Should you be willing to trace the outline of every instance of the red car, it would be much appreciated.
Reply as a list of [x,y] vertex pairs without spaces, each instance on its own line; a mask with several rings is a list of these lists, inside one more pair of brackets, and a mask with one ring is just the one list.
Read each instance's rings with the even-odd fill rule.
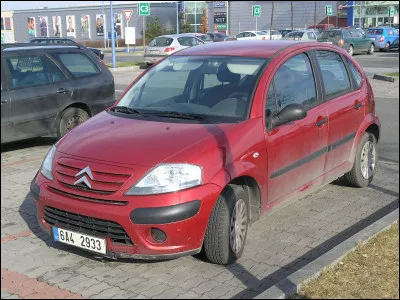
[[243,251],[249,223],[256,221],[261,214],[283,201],[300,197],[342,176],[353,186],[366,187],[374,177],[377,160],[377,144],[380,132],[380,123],[375,111],[374,97],[370,83],[358,63],[342,49],[325,43],[285,41],[238,41],[233,43],[214,43],[186,49],[164,59],[146,71],[130,85],[114,106],[88,120],[71,131],[50,150],[31,185],[31,192],[36,200],[39,223],[55,240],[108,256],[147,259],[171,258],[198,253],[203,249],[210,262],[228,265],[239,258]]

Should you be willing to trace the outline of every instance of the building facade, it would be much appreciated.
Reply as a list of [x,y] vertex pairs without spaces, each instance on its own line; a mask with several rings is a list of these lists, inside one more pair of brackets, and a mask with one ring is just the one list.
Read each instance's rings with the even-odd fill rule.
[[[349,13],[348,24],[350,26],[360,27],[364,28],[369,27],[384,25],[391,25],[399,23],[399,1],[348,1],[348,9]],[[390,13],[392,7],[393,16]]]
[[14,27],[13,12],[11,11],[7,11],[3,12],[2,10],[1,15],[1,42],[4,43],[13,43],[15,42],[14,31]]

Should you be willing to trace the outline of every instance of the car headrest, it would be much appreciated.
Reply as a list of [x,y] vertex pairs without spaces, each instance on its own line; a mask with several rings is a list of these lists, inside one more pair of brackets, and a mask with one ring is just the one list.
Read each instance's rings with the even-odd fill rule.
[[240,79],[240,74],[232,73],[228,68],[226,63],[222,63],[219,67],[217,75],[218,80],[222,82],[231,82],[229,83],[238,82]]

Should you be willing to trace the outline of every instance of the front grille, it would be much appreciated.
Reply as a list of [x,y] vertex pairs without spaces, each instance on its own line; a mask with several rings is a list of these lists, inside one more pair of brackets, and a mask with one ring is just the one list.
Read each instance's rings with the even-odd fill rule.
[[81,215],[46,206],[44,217],[45,221],[52,226],[56,226],[62,228],[90,235],[101,237],[109,237],[113,243],[133,246],[133,243],[122,226],[115,222]]
[[87,177],[91,184],[91,188],[87,187],[84,183],[76,185],[73,184],[80,178],[75,176],[85,167],[79,166],[74,164],[75,161],[69,160],[67,161],[58,161],[55,169],[56,175],[57,180],[67,188],[82,191],[89,192],[97,194],[106,195],[112,194],[119,190],[124,183],[128,180],[131,174],[123,173],[115,173],[105,172],[97,167],[91,166],[91,170],[93,175],[93,180]]

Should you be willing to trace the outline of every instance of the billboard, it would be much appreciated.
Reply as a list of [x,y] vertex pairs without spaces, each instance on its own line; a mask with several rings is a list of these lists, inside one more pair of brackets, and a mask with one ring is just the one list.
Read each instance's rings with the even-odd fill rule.
[[114,14],[114,29],[116,33],[117,31],[117,37],[122,37],[122,14]]
[[105,17],[103,14],[96,14],[96,35],[99,36],[104,36],[105,28],[106,30],[105,26],[106,22]]
[[68,15],[67,17],[66,15],[67,32],[67,36],[70,37],[76,37],[75,17],[74,15],[73,15]]
[[31,37],[36,37],[35,18],[33,17],[28,17],[28,36]]
[[61,16],[53,16],[53,33],[55,37],[62,37],[61,20]]
[[40,36],[45,37],[49,36],[48,35],[48,17],[46,16],[39,16],[40,35]]
[[90,16],[88,15],[81,15],[81,38],[86,39],[90,39]]

